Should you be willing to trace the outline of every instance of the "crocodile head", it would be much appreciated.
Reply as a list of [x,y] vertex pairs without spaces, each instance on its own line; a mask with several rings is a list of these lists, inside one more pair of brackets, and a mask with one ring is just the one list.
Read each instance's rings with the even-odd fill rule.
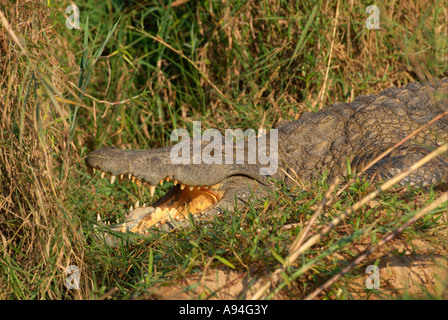
[[265,189],[268,184],[266,175],[260,174],[260,164],[217,164],[213,163],[185,164],[173,163],[171,159],[173,146],[149,150],[122,150],[111,147],[102,148],[88,154],[86,158],[86,164],[91,174],[100,171],[101,178],[109,177],[111,184],[121,181],[127,181],[147,187],[153,197],[157,186],[163,184],[166,180],[172,182],[173,186],[166,194],[149,206],[136,203],[135,207],[130,210],[124,221],[112,226],[110,230],[122,232],[130,232],[145,235],[150,228],[156,228],[166,231],[189,224],[189,215],[197,219],[207,219],[225,210],[233,211],[235,204],[241,206],[252,200],[265,194]]

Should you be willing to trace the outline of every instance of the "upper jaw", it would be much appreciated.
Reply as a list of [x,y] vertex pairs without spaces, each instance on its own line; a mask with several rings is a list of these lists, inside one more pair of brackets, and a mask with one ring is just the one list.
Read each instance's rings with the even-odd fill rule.
[[171,152],[172,146],[149,150],[120,150],[112,147],[108,147],[96,150],[88,154],[85,161],[88,168],[92,169],[99,169],[104,172],[111,173],[111,179],[133,177],[139,183],[147,184],[149,186],[156,186],[162,181],[167,179],[188,186],[204,187],[217,184],[232,176],[243,175],[263,183],[266,183],[266,176],[260,175],[260,166],[257,164],[207,164],[203,163],[199,164],[176,164],[171,161]]

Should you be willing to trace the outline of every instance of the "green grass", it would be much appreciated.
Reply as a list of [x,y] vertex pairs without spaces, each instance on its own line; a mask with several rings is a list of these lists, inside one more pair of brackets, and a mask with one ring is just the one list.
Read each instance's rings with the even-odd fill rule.
[[[100,299],[155,298],[154,288],[180,282],[194,274],[220,269],[244,274],[254,281],[272,274],[282,264],[295,237],[301,232],[328,189],[328,181],[323,178],[306,187],[290,189],[282,186],[258,207],[242,208],[235,213],[225,213],[206,226],[196,221],[192,227],[167,234],[157,233],[147,238],[139,237],[114,249],[105,246],[93,237],[97,214],[113,223],[117,217],[121,219],[136,200],[151,202],[148,190],[132,184],[113,185],[88,175],[83,160],[87,153],[103,146],[146,149],[169,145],[171,131],[177,128],[192,129],[192,121],[201,120],[203,130],[210,128],[271,128],[280,120],[296,119],[305,111],[314,111],[337,101],[351,101],[356,95],[377,92],[392,85],[403,85],[423,75],[443,76],[447,71],[446,1],[395,4],[394,9],[385,1],[377,2],[381,12],[381,30],[365,29],[367,2],[339,2],[323,1],[261,1],[257,2],[235,1],[231,4],[212,1],[191,1],[175,7],[156,1],[89,1],[79,3],[81,30],[66,29],[64,11],[69,2],[55,1],[21,4],[16,12],[0,7],[11,28],[1,21],[0,56],[0,103],[6,112],[1,120],[0,153],[1,182],[0,191],[0,299]],[[289,299],[304,298],[347,265],[365,248],[378,242],[387,232],[400,226],[416,212],[436,199],[442,190],[401,189],[383,193],[375,200],[378,205],[366,205],[323,237],[283,272],[272,294]],[[365,280],[364,268],[382,256],[374,254],[318,296],[322,299],[394,298],[401,295],[384,285],[380,290],[354,289],[357,279]],[[392,244],[412,246],[413,239],[423,239],[446,251],[446,203],[403,232]],[[367,182],[359,181],[330,201],[310,232],[316,232],[349,207],[374,190]],[[76,265],[81,269],[80,290],[66,290],[64,269],[69,265]],[[13,40],[13,33],[26,45],[26,54]],[[169,185],[157,189],[156,197],[163,195]],[[427,298],[442,298],[447,296],[428,293]],[[333,33],[336,11],[338,17],[334,39]],[[16,27],[18,19],[30,22]],[[204,294],[192,297],[207,298]]]

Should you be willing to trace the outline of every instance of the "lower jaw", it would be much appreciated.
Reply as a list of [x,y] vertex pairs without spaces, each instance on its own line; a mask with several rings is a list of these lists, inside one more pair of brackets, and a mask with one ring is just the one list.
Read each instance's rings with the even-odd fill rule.
[[118,225],[113,228],[116,231],[124,232],[129,231],[139,234],[145,234],[149,228],[160,228],[167,227],[171,230],[173,225],[178,225],[187,222],[189,213],[196,218],[200,217],[203,213],[214,206],[223,196],[223,192],[219,190],[222,185],[218,184],[210,187],[201,189],[197,187],[193,188],[187,187],[183,189],[178,185],[169,190],[165,195],[149,207],[144,206],[142,207],[131,208],[131,210],[126,218],[124,223]]

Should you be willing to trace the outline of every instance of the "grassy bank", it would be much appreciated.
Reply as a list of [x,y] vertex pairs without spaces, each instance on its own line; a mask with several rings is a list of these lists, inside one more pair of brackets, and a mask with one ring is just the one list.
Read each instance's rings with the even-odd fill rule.
[[[324,178],[304,188],[281,188],[259,208],[242,209],[235,214],[226,213],[207,228],[192,228],[139,240],[138,244],[125,244],[115,249],[105,247],[92,237],[97,214],[112,222],[124,216],[130,205],[138,200],[150,202],[149,190],[130,184],[112,185],[88,175],[82,159],[88,152],[100,147],[111,145],[121,148],[150,149],[170,144],[170,133],[177,128],[191,129],[193,120],[202,120],[202,128],[270,128],[283,119],[296,119],[305,111],[315,111],[336,101],[352,101],[357,95],[377,92],[392,85],[401,86],[412,81],[447,75],[447,1],[377,2],[380,13],[380,29],[366,29],[367,4],[360,1],[235,1],[231,2],[199,1],[86,1],[76,4],[80,10],[80,30],[66,27],[68,1],[7,2],[0,0],[0,102],[1,108],[0,135],[0,299],[40,299],[159,298],[164,296],[161,290],[175,284],[194,291],[205,283],[205,278],[188,282],[191,277],[221,270],[247,280],[248,286],[234,297],[245,297],[250,288],[259,288],[258,279],[267,279],[282,265],[296,236],[302,231],[324,197],[329,185]],[[281,274],[272,289],[270,297],[297,299],[306,297],[392,230],[396,230],[415,213],[431,204],[444,191],[443,187],[427,190],[400,188],[382,193],[324,236]],[[341,279],[318,295],[320,299],[388,298],[407,295],[384,282],[380,290],[366,290],[363,284],[366,265],[380,264],[380,257],[391,251],[418,253],[413,244],[417,240],[431,243],[433,252],[446,258],[446,202],[405,230],[389,246],[360,263]],[[366,182],[356,181],[331,199],[310,231],[312,235],[375,189]],[[80,271],[79,289],[67,290],[65,269],[72,264]],[[422,293],[425,298],[443,298],[443,288]],[[204,290],[191,297],[208,298],[210,293]],[[156,197],[162,196],[164,190],[158,187]]]

